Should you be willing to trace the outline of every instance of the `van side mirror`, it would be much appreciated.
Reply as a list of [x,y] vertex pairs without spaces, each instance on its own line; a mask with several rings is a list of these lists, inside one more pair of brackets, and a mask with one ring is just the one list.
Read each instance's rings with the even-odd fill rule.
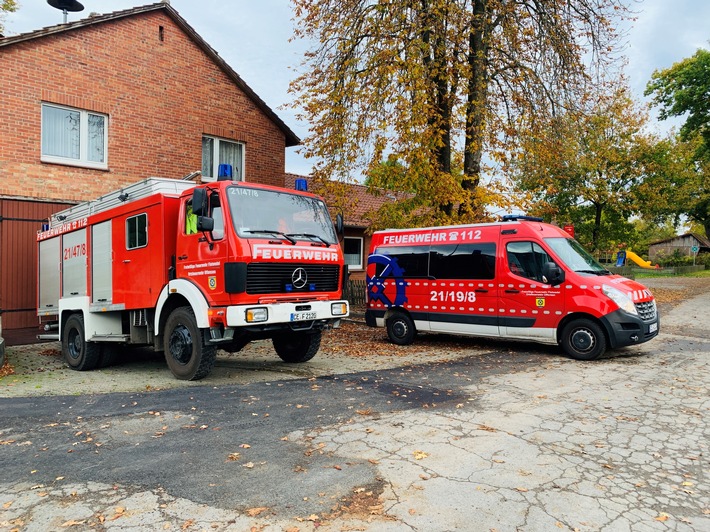
[[344,220],[342,214],[337,214],[336,217],[336,231],[339,236],[342,236],[344,233]]
[[565,278],[565,273],[558,265],[553,262],[548,262],[543,265],[542,272],[543,278],[542,276],[542,281],[552,286],[558,285],[564,282]]
[[206,208],[207,204],[207,196],[205,188],[196,188],[193,190],[192,201],[192,210],[193,214],[199,216],[203,214]]

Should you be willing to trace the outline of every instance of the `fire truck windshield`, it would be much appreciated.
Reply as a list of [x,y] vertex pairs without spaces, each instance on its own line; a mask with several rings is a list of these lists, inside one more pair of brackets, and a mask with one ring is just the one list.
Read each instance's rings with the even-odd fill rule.
[[602,266],[575,240],[571,238],[545,238],[545,241],[548,245],[570,270],[580,273],[596,275],[608,275],[611,273]]
[[231,217],[237,234],[244,238],[268,238],[273,235],[284,235],[287,240],[301,240],[321,242],[327,246],[338,242],[325,203],[318,199],[293,193],[242,187],[232,186],[226,188]]

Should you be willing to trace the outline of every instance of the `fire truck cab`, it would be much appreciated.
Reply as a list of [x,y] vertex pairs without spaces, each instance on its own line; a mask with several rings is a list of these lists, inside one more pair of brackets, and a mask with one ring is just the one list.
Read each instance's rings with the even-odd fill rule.
[[567,355],[578,360],[593,360],[602,355],[606,350],[645,342],[655,337],[659,331],[659,319],[654,298],[649,290],[639,283],[611,273],[600,265],[566,231],[537,219],[524,217],[498,223],[378,231],[373,234],[367,269],[367,325],[386,327],[390,341],[403,345],[411,343],[419,331],[507,338],[560,345]]
[[346,272],[336,232],[323,199],[306,192],[241,182],[221,181],[201,185],[174,179],[150,178],[56,214],[38,235],[38,314],[46,330],[58,332],[44,337],[61,340],[63,356],[72,369],[87,370],[113,362],[118,344],[149,345],[165,353],[166,362],[176,378],[194,380],[207,376],[214,366],[217,348],[235,352],[254,339],[271,339],[277,355],[286,362],[305,362],[318,352],[322,330],[337,326],[349,312],[348,302],[341,298]]

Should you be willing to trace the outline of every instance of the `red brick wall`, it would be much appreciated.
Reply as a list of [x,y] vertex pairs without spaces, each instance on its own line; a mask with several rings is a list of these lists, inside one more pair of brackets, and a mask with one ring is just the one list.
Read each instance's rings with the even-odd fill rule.
[[[283,133],[164,12],[150,12],[0,48],[0,194],[15,196],[74,201],[91,199],[149,176],[180,177],[201,167],[201,138],[203,133],[224,137],[245,143],[245,180],[283,186],[285,166],[285,138]],[[108,114],[108,172],[40,162],[41,138],[41,105],[42,101],[67,105]],[[164,40],[159,40],[159,29],[162,25]]]

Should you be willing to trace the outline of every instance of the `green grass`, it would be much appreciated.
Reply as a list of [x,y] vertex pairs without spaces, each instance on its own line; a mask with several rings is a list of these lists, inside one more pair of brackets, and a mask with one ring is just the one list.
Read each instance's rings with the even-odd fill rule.
[[675,277],[701,278],[710,277],[710,270],[707,269],[696,272],[681,274],[677,274],[661,272],[655,272],[651,271],[645,272],[634,272],[634,276],[636,279],[643,278]]

